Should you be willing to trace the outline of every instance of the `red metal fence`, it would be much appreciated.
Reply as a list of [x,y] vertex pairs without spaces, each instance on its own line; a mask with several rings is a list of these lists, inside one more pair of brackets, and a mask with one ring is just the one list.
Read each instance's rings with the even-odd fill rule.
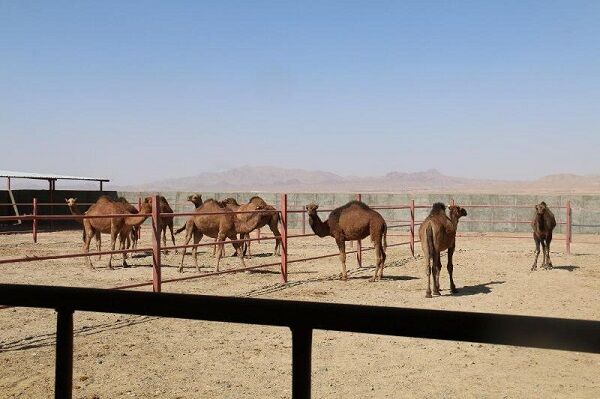
[[[241,239],[227,242],[245,242],[281,239],[281,261],[252,266],[167,279],[161,278],[161,251],[194,248],[219,244],[225,244],[225,241],[173,246],[161,246],[161,222],[163,218],[194,216],[197,212],[169,213],[161,213],[158,205],[158,196],[152,197],[152,212],[148,214],[137,214],[135,215],[151,218],[151,247],[142,248],[42,256],[31,256],[8,259],[0,259],[0,265],[13,263],[103,255],[152,252],[152,280],[141,283],[112,287],[116,289],[132,288],[152,285],[154,291],[160,292],[162,283],[186,280],[269,267],[279,266],[283,283],[288,281],[288,265],[295,263],[339,256],[338,252],[330,254],[294,259],[289,259],[288,240],[316,235],[311,233],[306,233],[306,209],[288,209],[288,201],[287,194],[280,194],[279,210],[281,225],[280,237],[260,235],[260,229],[256,238]],[[416,238],[416,228],[423,220],[416,220],[416,210],[421,209],[429,209],[431,205],[418,205],[412,200],[409,204],[393,205],[371,205],[371,209],[389,211],[407,211],[407,219],[387,219],[388,229],[403,229],[404,233],[389,232],[387,237],[400,237],[406,240],[389,244],[388,247],[408,245],[411,255],[415,254],[415,244],[419,242]],[[95,216],[79,215],[43,215],[38,212],[39,206],[66,206],[62,204],[39,204],[35,198],[31,204],[32,214],[17,216],[0,216],[0,222],[19,220],[32,223],[32,235],[34,243],[38,241],[38,221],[77,220],[96,218],[131,217],[131,214],[122,214]],[[565,212],[565,221],[558,224],[565,226],[564,238],[556,238],[565,241],[565,251],[570,254],[572,238],[572,212],[570,200],[565,205],[555,208]],[[301,214],[301,234],[289,234],[288,227],[290,214]],[[526,220],[475,220],[467,218],[461,219],[461,223],[513,223],[518,224],[531,222]],[[358,240],[356,249],[348,250],[347,254],[356,254],[358,264],[362,265],[362,252],[374,249],[373,247],[364,247]],[[533,208],[533,206],[505,205],[464,205],[465,208]],[[531,239],[531,235],[496,235],[492,234],[485,237],[516,238]],[[233,213],[242,213],[263,212],[259,211],[239,211]],[[329,212],[334,209],[319,209],[318,212]],[[361,195],[357,194],[356,199],[361,200]],[[225,211],[213,213],[218,214],[226,213]]]

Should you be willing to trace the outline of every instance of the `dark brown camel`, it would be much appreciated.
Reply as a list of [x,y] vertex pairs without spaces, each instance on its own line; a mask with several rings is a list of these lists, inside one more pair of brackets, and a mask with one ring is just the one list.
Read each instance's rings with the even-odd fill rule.
[[556,221],[554,216],[548,207],[546,203],[542,201],[541,203],[535,206],[535,212],[532,222],[533,236],[536,247],[536,254],[534,262],[531,269],[532,271],[537,269],[537,263],[540,252],[540,243],[542,247],[543,255],[542,269],[552,269],[553,267],[550,257],[550,246],[552,239],[553,230],[556,226]]
[[[248,204],[241,205],[233,198],[227,198],[219,203],[233,211],[246,211],[253,206],[259,206],[263,209],[270,212],[264,212],[257,229],[261,228],[268,225],[274,236],[276,237],[280,237],[280,231],[278,230],[279,218],[279,214],[275,208],[264,201],[261,197],[254,196],[249,200]],[[276,238],[273,255],[280,255],[281,240],[280,238]],[[251,247],[251,242],[244,242],[244,255],[248,252],[248,256],[251,256],[250,245]],[[241,220],[245,220],[252,216],[252,214],[246,213],[236,214],[236,217]],[[240,239],[249,239],[250,237],[249,233],[244,235],[240,235]]]
[[386,257],[385,250],[387,246],[386,238],[387,232],[387,226],[382,216],[362,202],[358,201],[351,201],[344,206],[334,209],[324,223],[317,214],[318,205],[313,203],[306,206],[309,217],[309,223],[314,233],[320,237],[331,236],[336,240],[340,253],[340,259],[342,263],[342,272],[340,275],[341,280],[347,280],[345,244],[345,241],[349,241],[360,240],[370,236],[375,248],[375,252],[377,258],[374,277],[369,280],[374,281],[383,277],[383,271]]
[[[251,218],[246,221],[239,221],[231,211],[226,208],[221,207],[217,201],[210,199],[202,204],[196,211],[197,215],[190,217],[186,223],[186,234],[185,245],[188,245],[193,235],[195,245],[199,243],[203,235],[218,239],[218,241],[224,241],[226,237],[233,241],[237,240],[237,233],[247,233],[255,229],[260,220],[263,215],[260,213],[253,213]],[[239,257],[243,267],[245,267],[243,256],[240,243],[234,242],[233,244]],[[220,260],[223,254],[223,246],[219,245],[217,256],[216,271],[219,271]],[[197,247],[194,247],[192,251],[196,268],[200,271],[197,260]],[[182,259],[179,271],[182,272],[186,251],[183,251]],[[259,207],[255,207],[251,210],[259,210]]]
[[[77,198],[65,198],[65,201],[72,215],[85,215],[79,209],[77,203]],[[101,252],[101,234],[97,231],[95,237],[97,252]],[[86,238],[85,233],[85,229],[83,229],[82,239],[84,243]],[[76,219],[77,222],[83,226],[83,219]],[[98,259],[101,259],[101,255],[98,255]]]
[[452,259],[455,248],[456,233],[459,220],[462,216],[468,216],[465,209],[454,205],[449,207],[450,217],[445,214],[446,206],[442,203],[435,203],[432,208],[428,217],[424,220],[419,229],[419,235],[426,266],[426,272],[428,279],[426,293],[427,298],[432,298],[431,283],[431,274],[433,271],[433,295],[440,295],[439,289],[440,289],[439,277],[442,266],[440,258],[440,253],[445,250],[448,250],[448,262],[447,266],[450,282],[450,291],[454,293],[458,292],[453,281],[453,261]]

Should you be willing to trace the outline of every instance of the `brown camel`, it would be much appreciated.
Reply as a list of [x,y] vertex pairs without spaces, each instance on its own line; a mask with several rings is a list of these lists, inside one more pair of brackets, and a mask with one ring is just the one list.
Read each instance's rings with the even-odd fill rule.
[[[261,197],[254,196],[249,200],[248,204],[241,205],[233,198],[227,198],[219,202],[232,211],[247,211],[253,206],[259,206],[266,211],[271,211],[269,212],[264,212],[257,229],[261,228],[268,225],[274,236],[279,238],[275,238],[275,245],[273,255],[281,255],[280,250],[281,246],[280,231],[278,230],[279,218],[279,214],[276,209],[276,208],[266,203]],[[251,242],[249,241],[244,243],[244,255],[251,256],[250,245],[251,247]],[[246,220],[253,215],[249,213],[236,214],[236,217],[240,220]],[[249,239],[251,234],[240,235],[240,239]]]
[[[199,243],[203,235],[223,241],[227,238],[233,241],[237,239],[237,233],[247,233],[255,229],[259,222],[262,215],[261,213],[253,213],[254,216],[245,221],[238,220],[232,212],[226,208],[221,207],[217,201],[210,199],[202,203],[196,210],[197,215],[190,217],[186,223],[186,234],[185,245],[188,245],[193,235],[195,245]],[[232,243],[241,262],[243,267],[245,267],[243,256],[240,243]],[[220,260],[223,254],[223,246],[220,244],[217,253],[216,271],[219,271]],[[192,251],[196,268],[200,271],[197,260],[197,247],[194,247]],[[186,252],[184,249],[179,271],[182,272]],[[256,206],[252,210],[260,210],[260,207]]]
[[[125,231],[129,233],[131,227],[142,223],[145,217],[112,217],[110,218],[96,218],[84,219],[83,223],[86,237],[84,244],[84,252],[88,253],[91,239],[94,236],[101,233],[110,234],[111,238],[111,251],[115,250],[117,236]],[[125,214],[129,213],[126,207],[123,203],[113,201],[106,196],[102,196],[90,207],[86,213],[89,216],[98,216],[112,214]],[[108,266],[112,270],[112,254],[109,255]],[[94,268],[89,257],[86,257],[87,263],[90,268]],[[126,254],[123,254],[123,266],[127,268],[126,258]],[[146,208],[142,207],[142,211],[147,212],[147,204]]]
[[547,269],[552,269],[553,267],[550,257],[550,246],[552,239],[553,230],[556,226],[556,221],[554,216],[548,207],[546,203],[542,201],[541,203],[535,206],[535,211],[533,219],[531,223],[533,231],[533,236],[536,247],[536,254],[534,262],[531,269],[532,271],[537,269],[537,263],[540,251],[540,243],[542,247],[543,257],[542,268]]
[[[171,235],[173,246],[176,246],[173,227],[174,218],[172,215],[167,217],[161,217],[161,223],[162,239],[163,247],[167,246],[166,242],[167,240],[166,236],[167,228],[169,228]],[[158,196],[159,200],[159,209],[160,213],[173,213],[173,210],[164,196]],[[148,197],[144,200],[151,204],[152,202],[152,197]],[[164,250],[165,254],[168,254],[168,250]],[[201,196],[200,198],[200,204],[201,202]],[[174,251],[177,253],[177,250]]]
[[[79,209],[77,203],[77,198],[65,198],[66,203],[72,215],[83,215],[87,213],[82,213]],[[100,252],[101,250],[101,234],[98,232],[96,232],[95,237],[97,251]],[[82,239],[84,243],[86,238],[85,234],[87,232],[83,229]],[[83,219],[76,219],[77,222],[83,226]],[[98,259],[101,259],[101,255],[98,255]]]
[[377,258],[374,276],[369,281],[375,281],[383,277],[383,271],[386,257],[385,250],[387,246],[386,238],[387,232],[387,226],[382,216],[362,202],[358,201],[351,201],[344,206],[334,209],[325,222],[321,221],[317,213],[318,205],[313,203],[306,206],[309,217],[309,223],[314,233],[320,237],[331,236],[335,239],[339,249],[342,266],[341,280],[347,280],[345,245],[345,241],[349,241],[360,240],[370,236],[375,248],[375,252]]
[[440,257],[440,253],[447,249],[448,251],[448,260],[447,269],[449,274],[450,284],[450,291],[454,293],[458,292],[453,281],[453,263],[452,258],[455,248],[455,241],[457,228],[459,220],[462,216],[467,216],[466,209],[453,205],[449,207],[450,217],[446,215],[446,206],[442,203],[435,203],[432,208],[428,217],[424,220],[419,229],[419,235],[426,266],[426,272],[428,279],[426,293],[427,298],[432,298],[431,283],[431,273],[433,272],[434,285],[433,290],[433,295],[440,295],[439,288],[440,290],[439,276],[442,267]]

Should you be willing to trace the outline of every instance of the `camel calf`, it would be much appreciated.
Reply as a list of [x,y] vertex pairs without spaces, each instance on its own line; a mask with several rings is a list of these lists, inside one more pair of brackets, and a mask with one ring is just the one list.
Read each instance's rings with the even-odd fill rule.
[[537,263],[540,251],[540,243],[543,251],[543,257],[542,268],[547,269],[552,269],[553,265],[550,259],[550,244],[552,240],[553,229],[556,227],[556,221],[554,215],[549,209],[546,203],[542,201],[541,203],[535,206],[535,213],[532,222],[533,236],[536,247],[536,253],[534,262],[531,269],[533,271],[537,269]]
[[419,229],[419,235],[426,265],[426,272],[428,279],[426,291],[426,298],[432,298],[431,283],[431,275],[433,271],[433,295],[440,295],[440,288],[439,277],[442,267],[440,257],[440,253],[447,249],[448,251],[448,262],[447,266],[450,282],[450,291],[454,293],[458,292],[453,281],[453,263],[452,258],[455,248],[455,241],[457,228],[459,220],[462,216],[467,216],[466,210],[458,206],[449,206],[450,218],[446,214],[446,206],[442,203],[435,203],[432,208],[428,217],[424,220]]

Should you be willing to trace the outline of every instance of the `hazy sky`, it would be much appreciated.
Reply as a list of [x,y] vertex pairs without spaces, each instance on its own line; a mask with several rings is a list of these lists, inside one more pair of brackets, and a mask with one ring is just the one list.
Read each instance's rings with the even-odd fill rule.
[[250,164],[327,170],[343,174],[365,175],[436,168],[447,174],[472,177],[529,178],[557,172],[600,173],[600,1],[540,1],[290,2],[156,1],[37,2],[0,0],[0,169],[105,176],[123,184],[187,175]]

